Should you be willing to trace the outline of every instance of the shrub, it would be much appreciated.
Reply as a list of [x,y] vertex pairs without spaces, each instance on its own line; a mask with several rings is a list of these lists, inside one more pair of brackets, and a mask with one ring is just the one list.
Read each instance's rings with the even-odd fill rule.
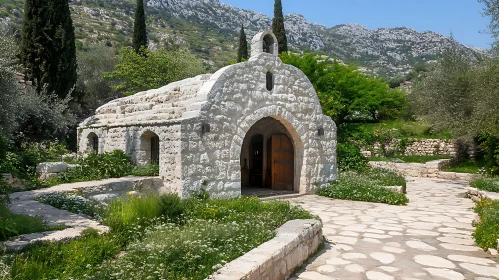
[[356,147],[352,145],[346,144],[338,144],[338,153],[339,169],[343,171],[348,170],[363,170],[367,168],[368,164],[368,159],[361,154],[360,150]]
[[32,185],[33,188],[46,187],[67,183],[97,180],[112,178],[117,178],[129,175],[132,171],[133,167],[131,160],[123,151],[117,150],[111,152],[98,154],[93,153],[84,158],[77,159],[78,166],[60,174],[57,176],[52,178],[47,181],[35,181]]
[[480,221],[475,225],[476,227],[473,236],[475,240],[478,245],[485,250],[492,248],[497,248],[498,244],[499,234],[499,200],[492,200],[484,199],[476,203],[474,210],[480,217]]
[[470,182],[470,185],[475,188],[486,191],[495,192],[499,193],[499,178],[480,178],[474,180]]
[[134,167],[133,171],[132,169],[131,175],[136,176],[158,176],[159,174],[159,165],[151,164],[152,165],[138,166]]
[[373,170],[363,173],[349,171],[340,173],[338,180],[332,183],[327,187],[320,190],[318,195],[339,199],[385,203],[393,205],[400,205],[407,204],[409,200],[407,198],[404,194],[394,192],[380,186],[392,186],[401,185],[405,187],[405,180],[394,173],[383,169]]
[[5,181],[1,174],[0,175],[0,205],[6,205],[4,204],[10,203],[10,199],[9,195],[12,191],[12,187]]

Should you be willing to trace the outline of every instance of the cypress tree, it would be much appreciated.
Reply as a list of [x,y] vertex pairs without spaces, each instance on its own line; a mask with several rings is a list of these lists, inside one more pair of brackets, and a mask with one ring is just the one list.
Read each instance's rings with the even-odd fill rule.
[[22,39],[20,49],[20,55],[22,63],[26,70],[26,74],[27,78],[35,83],[39,92],[45,87],[48,93],[55,93],[61,98],[65,98],[77,82],[77,65],[76,56],[75,35],[69,5],[67,0],[25,0],[24,17],[22,29]]
[[134,24],[133,35],[132,46],[136,53],[139,53],[141,47],[147,47],[148,43],[147,38],[146,27],[146,23],[144,7],[144,0],[137,0],[137,1]]
[[241,25],[240,36],[239,46],[238,53],[237,62],[242,62],[244,58],[246,61],[249,57],[248,50],[247,40],[245,32],[244,27],[245,26]]
[[277,37],[279,48],[278,52],[280,53],[289,51],[288,50],[286,33],[285,31],[284,18],[282,10],[282,4],[281,0],[275,0],[274,11],[274,16],[272,24],[272,29],[275,36]]

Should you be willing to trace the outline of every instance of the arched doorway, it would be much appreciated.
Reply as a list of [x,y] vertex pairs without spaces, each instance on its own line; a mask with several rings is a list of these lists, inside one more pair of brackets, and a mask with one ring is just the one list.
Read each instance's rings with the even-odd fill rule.
[[99,153],[99,137],[94,133],[92,132],[88,134],[87,139],[88,140],[87,145],[87,150],[94,153]]
[[295,147],[289,132],[281,122],[273,118],[266,117],[257,122],[250,128],[245,137],[241,151],[241,185],[243,189],[261,189],[276,190],[295,191]]
[[138,159],[138,164],[143,165],[150,164],[159,165],[160,155],[160,140],[158,135],[151,131],[147,131],[140,137],[140,153]]

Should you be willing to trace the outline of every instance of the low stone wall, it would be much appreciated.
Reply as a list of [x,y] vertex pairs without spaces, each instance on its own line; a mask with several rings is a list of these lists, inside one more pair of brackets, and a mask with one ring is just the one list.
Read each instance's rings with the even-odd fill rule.
[[95,181],[74,183],[58,185],[50,188],[31,191],[17,192],[10,195],[12,202],[9,207],[12,212],[32,216],[41,216],[47,221],[49,225],[62,225],[68,228],[63,230],[21,235],[9,241],[4,242],[0,242],[0,248],[11,250],[18,250],[31,243],[38,241],[59,241],[65,239],[71,239],[80,237],[82,231],[89,228],[95,229],[101,232],[106,232],[108,227],[88,218],[87,216],[73,213],[55,208],[49,205],[38,202],[35,199],[46,194],[58,192],[80,192],[84,195],[90,197],[103,200],[107,198],[113,198],[131,191],[143,191],[147,190],[156,191],[162,187],[164,180],[160,177],[136,177],[130,176],[128,177]]
[[227,264],[207,279],[222,280],[258,280],[262,279],[269,280],[278,280],[287,279],[293,272],[298,267],[316,251],[322,239],[322,222],[315,220],[294,220],[288,222],[279,228],[275,238],[261,245],[235,260]]
[[492,200],[499,200],[499,193],[488,192],[486,191],[480,190],[475,188],[469,187],[466,193],[469,198],[476,202],[476,201],[480,201],[482,199],[486,198]]
[[[405,149],[403,155],[415,155],[419,156],[428,155],[455,156],[457,149],[455,144],[455,140],[429,139],[409,139],[410,143]],[[375,143],[372,149],[363,149],[362,152],[366,157],[374,156],[382,155],[380,143]],[[397,139],[390,144],[385,148],[389,151],[395,151],[399,149],[401,139]]]
[[9,184],[11,185],[14,190],[25,190],[26,188],[26,183],[22,180],[13,176],[9,173],[3,173],[2,175],[4,180]]
[[383,168],[392,170],[403,176],[417,177],[428,178],[435,178],[451,180],[459,180],[470,181],[479,177],[479,175],[473,174],[464,173],[448,172],[441,171],[441,167],[446,165],[449,160],[435,160],[437,161],[432,161],[425,164],[417,163],[407,163],[385,162],[370,162],[369,164],[373,167]]

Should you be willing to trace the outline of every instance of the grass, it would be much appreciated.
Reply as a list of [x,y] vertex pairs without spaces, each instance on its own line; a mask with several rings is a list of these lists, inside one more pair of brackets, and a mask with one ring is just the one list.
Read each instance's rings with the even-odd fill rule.
[[[203,194],[184,201],[173,195],[134,197],[111,202],[103,217],[103,223],[111,227],[110,232],[100,235],[94,231],[88,231],[81,239],[63,242],[34,244],[17,253],[0,257],[0,269],[2,269],[2,259],[12,279],[204,279],[225,264],[274,237],[276,229],[288,220],[314,218],[311,214],[286,202],[263,202],[256,198],[240,198],[220,200],[211,200]],[[115,258],[120,252],[124,252],[119,258]]]
[[448,167],[445,171],[449,172],[466,173],[476,174],[480,174],[482,169],[484,168],[485,164],[483,160],[475,160],[471,159],[462,162],[455,166]]
[[61,227],[48,226],[46,222],[42,218],[38,216],[33,217],[25,215],[16,214],[10,211],[6,205],[0,203],[0,241],[4,241],[10,238],[18,235],[48,231],[57,229],[61,229]]
[[396,193],[391,190],[381,187],[382,186],[402,186],[405,191],[406,185],[405,179],[401,176],[391,171],[383,169],[376,168],[361,172],[349,171],[340,173],[338,180],[332,183],[327,187],[320,190],[319,195],[338,199],[384,203],[394,205],[406,205],[409,201],[404,193]]
[[408,156],[386,157],[371,157],[370,156],[369,161],[381,161],[394,162],[415,163],[426,163],[432,161],[443,159],[449,159],[453,158],[449,156],[431,155],[426,155],[424,156]]
[[476,179],[470,182],[470,186],[478,189],[486,191],[499,193],[499,178],[495,177],[497,178],[482,178]]
[[499,200],[492,200],[484,199],[476,203],[474,210],[480,217],[480,221],[474,226],[476,227],[473,236],[476,242],[482,249],[486,250],[490,248],[494,248],[494,249],[498,247],[499,231]]

